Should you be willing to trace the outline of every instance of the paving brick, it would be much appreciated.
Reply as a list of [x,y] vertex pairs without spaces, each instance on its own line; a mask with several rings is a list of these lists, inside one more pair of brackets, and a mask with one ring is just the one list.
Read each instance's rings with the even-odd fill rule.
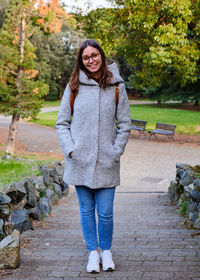
[[[80,227],[80,222],[78,205],[75,193],[71,192],[67,198],[62,199],[58,206],[53,209],[53,215],[46,220],[51,224],[47,229],[23,232],[22,237],[27,240],[32,239],[39,244],[34,248],[24,248],[21,252],[21,267],[17,270],[11,271],[11,275],[0,278],[3,280],[66,280],[84,280],[88,279],[102,280],[106,279],[113,280],[178,280],[194,280],[200,279],[200,259],[199,255],[200,243],[198,239],[191,237],[191,232],[198,232],[197,231],[185,229],[183,224],[177,223],[183,219],[177,215],[175,209],[172,210],[170,206],[166,207],[167,197],[164,195],[151,194],[147,193],[141,194],[127,194],[117,193],[115,207],[116,211],[115,216],[116,225],[115,225],[112,251],[114,260],[116,264],[116,271],[106,273],[102,271],[96,275],[91,275],[86,272],[86,268],[88,253],[85,248],[85,245]],[[120,209],[116,208],[118,204]]]

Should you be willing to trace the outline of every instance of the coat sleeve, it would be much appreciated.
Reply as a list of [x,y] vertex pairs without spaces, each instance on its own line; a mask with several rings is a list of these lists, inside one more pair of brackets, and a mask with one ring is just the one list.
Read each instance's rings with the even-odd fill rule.
[[126,145],[127,143],[131,128],[131,119],[130,115],[129,102],[125,88],[125,86],[122,82],[119,87],[119,100],[116,111],[116,136],[114,144],[114,149],[118,160],[123,153]]
[[66,156],[68,156],[70,152],[74,151],[73,150],[73,143],[70,130],[71,122],[71,115],[70,96],[70,88],[68,83],[65,90],[62,98],[59,111],[56,125],[57,133],[60,145]]

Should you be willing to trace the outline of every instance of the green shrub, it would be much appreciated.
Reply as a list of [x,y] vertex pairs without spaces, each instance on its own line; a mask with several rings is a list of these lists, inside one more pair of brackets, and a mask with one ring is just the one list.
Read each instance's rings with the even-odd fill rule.
[[44,197],[45,197],[46,193],[46,190],[39,188],[38,191],[41,198]]
[[187,205],[188,202],[186,201],[182,201],[180,207],[180,214],[184,216],[186,215],[186,211]]

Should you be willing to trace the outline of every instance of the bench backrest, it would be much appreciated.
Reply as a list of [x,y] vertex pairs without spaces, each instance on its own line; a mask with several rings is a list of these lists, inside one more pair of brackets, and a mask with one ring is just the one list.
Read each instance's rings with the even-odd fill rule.
[[156,129],[158,129],[170,131],[174,132],[175,131],[176,125],[167,124],[163,123],[157,123],[156,125]]
[[136,126],[143,127],[145,128],[147,123],[147,121],[138,120],[134,119],[131,119],[131,121],[132,125]]

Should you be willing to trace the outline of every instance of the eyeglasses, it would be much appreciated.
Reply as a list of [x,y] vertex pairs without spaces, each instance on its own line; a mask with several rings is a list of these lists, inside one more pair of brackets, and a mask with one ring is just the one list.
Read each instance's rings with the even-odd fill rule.
[[97,60],[99,55],[101,54],[99,53],[94,53],[90,56],[86,56],[82,57],[83,62],[89,62],[90,61],[90,57],[93,61],[96,61]]

